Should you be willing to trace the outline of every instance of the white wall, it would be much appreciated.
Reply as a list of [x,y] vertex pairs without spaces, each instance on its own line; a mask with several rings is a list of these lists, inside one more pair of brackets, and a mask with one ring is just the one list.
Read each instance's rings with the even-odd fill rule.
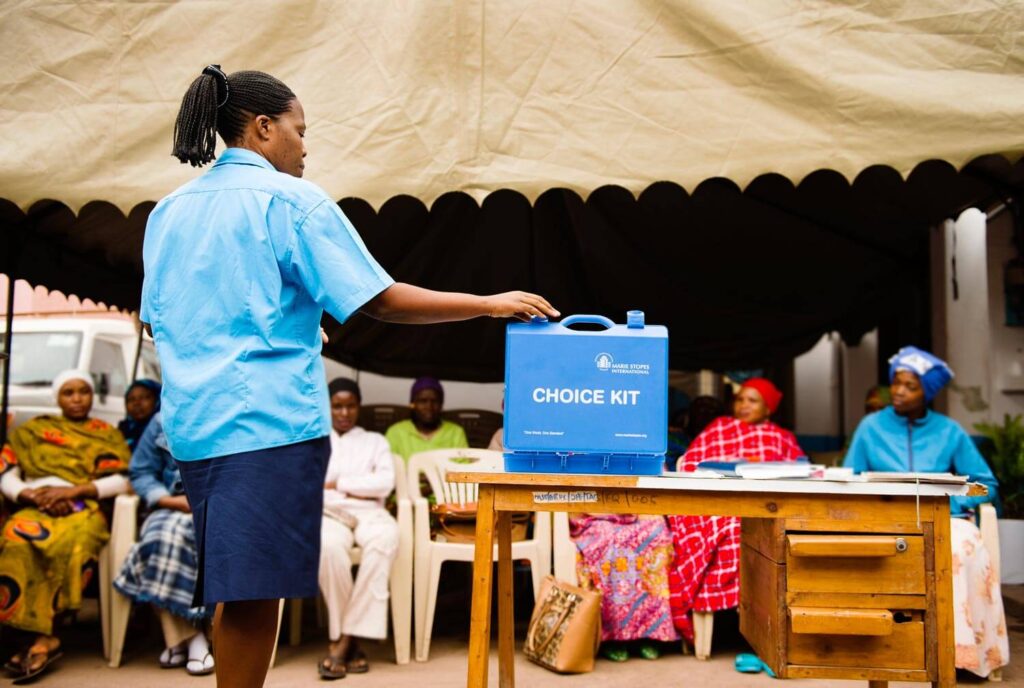
[[[947,393],[947,413],[971,433],[974,424],[988,420],[992,401],[991,369],[992,341],[990,329],[989,282],[990,265],[987,254],[987,222],[985,214],[976,208],[965,210],[955,221],[944,222],[945,252],[946,358],[955,375]],[[957,267],[953,271],[953,259]],[[954,277],[958,288],[954,289]]]
[[[989,316],[991,344],[990,366],[991,380],[991,400],[989,414],[990,420],[1000,422],[1004,414],[1024,414],[1024,328],[1005,326],[1005,301],[1003,275],[1005,264],[1017,254],[1012,244],[1012,214],[1008,211],[994,217],[987,225],[987,247]],[[1011,388],[1018,390],[1012,394],[1004,391]]]
[[840,435],[839,364],[840,360],[839,351],[840,340],[837,334],[830,334],[823,337],[811,350],[800,356],[794,361],[795,403],[795,432],[799,435],[808,435],[834,437]]
[[866,334],[856,346],[843,346],[842,353],[843,409],[843,434],[850,438],[864,415],[864,404],[868,391],[877,384],[878,334],[877,329]]

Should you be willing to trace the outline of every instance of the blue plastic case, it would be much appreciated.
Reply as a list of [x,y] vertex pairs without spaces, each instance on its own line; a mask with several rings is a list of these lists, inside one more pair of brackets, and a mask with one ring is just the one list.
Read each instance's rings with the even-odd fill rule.
[[[668,332],[664,326],[646,325],[642,311],[629,311],[626,325],[618,325],[603,316],[575,315],[556,323],[543,320],[508,325],[506,333],[505,466],[508,471],[651,475],[661,474],[667,443],[667,406]],[[572,330],[569,326],[579,323],[599,324],[606,329],[595,331]]]

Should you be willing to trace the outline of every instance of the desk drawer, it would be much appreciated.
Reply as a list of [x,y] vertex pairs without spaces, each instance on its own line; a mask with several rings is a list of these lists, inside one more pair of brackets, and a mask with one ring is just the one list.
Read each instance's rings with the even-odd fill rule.
[[918,535],[801,534],[789,534],[786,538],[787,592],[903,594],[924,595],[926,587],[923,537]]
[[788,638],[788,663],[792,665],[925,670],[925,651],[923,613],[919,610],[898,611],[882,610],[845,610],[822,608],[791,608]]

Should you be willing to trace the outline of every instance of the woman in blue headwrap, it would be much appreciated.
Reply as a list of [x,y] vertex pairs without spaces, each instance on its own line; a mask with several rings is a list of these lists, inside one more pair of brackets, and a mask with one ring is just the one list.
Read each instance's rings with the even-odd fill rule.
[[126,417],[118,423],[118,427],[125,439],[130,449],[134,452],[136,445],[153,417],[160,409],[161,383],[151,379],[138,379],[131,384],[126,391],[125,398]]
[[986,497],[951,497],[956,666],[983,677],[1007,663],[1009,658],[1009,645],[999,585],[977,528],[971,519],[973,507],[996,498],[997,481],[972,440],[956,421],[929,408],[931,401],[954,376],[946,362],[925,351],[909,346],[901,349],[890,361],[891,405],[864,418],[856,430],[844,464],[857,472],[870,471],[952,472],[984,485],[989,489]]

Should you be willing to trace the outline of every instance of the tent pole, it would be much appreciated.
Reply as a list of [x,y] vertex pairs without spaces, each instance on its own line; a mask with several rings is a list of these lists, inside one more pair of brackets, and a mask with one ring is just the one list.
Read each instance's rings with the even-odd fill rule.
[[140,361],[144,334],[144,328],[140,321],[138,324],[138,335],[137,344],[132,371],[132,375],[131,384],[134,384],[138,378],[138,369]]
[[6,327],[4,335],[2,392],[3,390],[2,407],[0,414],[0,449],[6,444],[8,432],[9,389],[10,367],[10,355],[12,340],[13,319],[15,287],[15,280],[12,275],[8,275],[8,285],[5,317]]

